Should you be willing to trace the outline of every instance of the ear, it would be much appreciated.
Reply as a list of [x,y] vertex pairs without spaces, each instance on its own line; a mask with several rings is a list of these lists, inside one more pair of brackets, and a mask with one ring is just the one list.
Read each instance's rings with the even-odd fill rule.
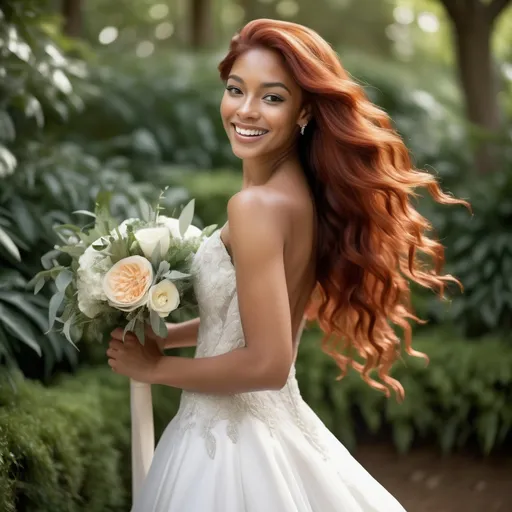
[[309,104],[307,104],[302,107],[299,117],[297,121],[298,125],[301,127],[306,124],[310,121],[312,117],[311,112],[311,108]]

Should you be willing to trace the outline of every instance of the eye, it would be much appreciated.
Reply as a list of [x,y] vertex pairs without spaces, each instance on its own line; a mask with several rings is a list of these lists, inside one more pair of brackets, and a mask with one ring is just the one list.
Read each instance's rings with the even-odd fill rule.
[[226,88],[227,91],[232,95],[237,95],[242,93],[240,89],[232,85],[228,85]]
[[264,99],[270,103],[275,103],[281,102],[285,101],[279,96],[275,94],[269,94],[265,96]]

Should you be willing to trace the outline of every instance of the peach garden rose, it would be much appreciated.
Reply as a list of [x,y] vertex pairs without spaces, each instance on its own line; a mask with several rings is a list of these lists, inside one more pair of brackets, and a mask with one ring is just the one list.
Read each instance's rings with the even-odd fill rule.
[[108,300],[110,305],[120,310],[128,312],[146,304],[148,299],[148,291],[152,284],[153,278],[153,269],[151,264],[146,258],[136,255],[121,259],[108,271],[103,280],[103,290]]

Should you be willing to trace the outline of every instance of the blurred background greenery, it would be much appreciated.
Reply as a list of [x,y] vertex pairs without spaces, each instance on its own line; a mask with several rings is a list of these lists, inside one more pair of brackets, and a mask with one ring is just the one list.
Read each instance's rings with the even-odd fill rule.
[[[405,404],[388,401],[353,374],[337,383],[335,366],[318,348],[319,332],[313,327],[305,333],[298,362],[298,374],[304,397],[339,438],[352,449],[367,436],[391,441],[402,454],[423,443],[441,451],[475,450],[485,455],[510,448],[512,421],[512,26],[512,0],[164,0],[12,0],[0,6],[0,380],[0,510],[60,511],[83,510],[127,510],[129,499],[129,414],[126,382],[106,370],[105,347],[80,346],[79,353],[56,333],[46,334],[49,290],[35,297],[29,280],[41,267],[53,264],[40,258],[57,242],[52,225],[70,221],[74,210],[91,208],[96,193],[102,188],[114,190],[113,212],[120,217],[137,215],[137,197],[155,200],[163,187],[169,185],[163,204],[170,210],[195,196],[198,226],[225,222],[227,199],[240,188],[240,163],[233,157],[217,112],[223,88],[215,69],[234,32],[248,20],[261,17],[285,19],[309,25],[331,43],[354,78],[364,86],[370,98],[389,113],[411,151],[416,165],[437,174],[444,188],[472,202],[473,216],[461,207],[440,207],[421,197],[418,207],[430,217],[447,250],[447,270],[463,280],[464,295],[454,290],[450,302],[439,302],[429,292],[414,290],[415,308],[428,325],[416,328],[417,346],[431,357],[430,367],[408,359],[393,371],[407,389]],[[159,433],[177,408],[179,392],[157,388],[155,408]]]

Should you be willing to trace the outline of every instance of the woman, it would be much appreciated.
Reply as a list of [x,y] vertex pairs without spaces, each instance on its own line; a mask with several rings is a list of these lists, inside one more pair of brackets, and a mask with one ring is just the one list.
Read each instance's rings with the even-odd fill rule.
[[[326,335],[322,348],[335,359],[343,374],[351,364],[370,385],[389,394],[391,390],[403,397],[403,387],[388,374],[401,349],[392,324],[402,327],[406,352],[420,356],[411,347],[409,280],[442,291],[451,277],[438,274],[444,255],[441,245],[425,236],[430,224],[413,208],[410,199],[418,187],[425,187],[439,203],[458,202],[442,193],[431,175],[412,169],[407,150],[384,113],[369,102],[360,87],[348,77],[330,46],[313,31],[295,24],[270,20],[251,21],[232,40],[229,52],[218,68],[226,87],[221,106],[221,116],[234,153],[243,161],[243,187],[228,203],[228,223],[204,241],[194,259],[195,283],[201,318],[169,328],[168,339],[159,341],[159,348],[198,345],[195,359],[163,356],[159,349],[130,340],[123,345],[117,330],[107,353],[113,370],[143,382],[163,384],[183,389],[180,409],[162,436],[134,512],[403,512],[402,506],[356,462],[301,398],[293,368],[305,318],[316,319]],[[362,366],[346,355],[348,348],[365,362]],[[426,267],[425,256],[433,258],[435,270]],[[370,369],[377,369],[378,381],[369,377]]]

